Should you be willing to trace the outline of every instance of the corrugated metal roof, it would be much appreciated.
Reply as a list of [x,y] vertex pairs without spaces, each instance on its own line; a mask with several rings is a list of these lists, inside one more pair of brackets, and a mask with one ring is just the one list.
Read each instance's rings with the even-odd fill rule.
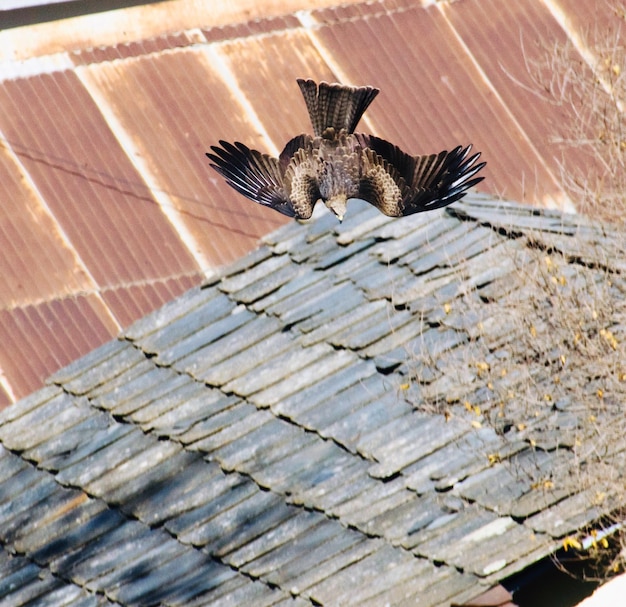
[[[564,538],[618,506],[623,498],[604,485],[624,471],[624,378],[625,301],[623,231],[580,217],[495,201],[473,194],[448,209],[394,220],[363,203],[352,203],[342,225],[329,213],[306,225],[290,223],[267,237],[264,246],[125,330],[122,335],[56,373],[45,387],[0,414],[0,562],[22,572],[25,557],[34,569],[6,597],[17,607],[48,578],[57,592],[81,596],[87,589],[119,605],[397,605],[506,604],[511,596],[502,590],[483,593],[560,548]],[[612,435],[598,454],[597,435]],[[572,343],[572,322],[581,335]],[[578,464],[587,457],[588,476]]]
[[[23,305],[11,310],[0,310],[0,363],[9,383],[12,399],[19,398],[19,394],[40,382],[40,378],[53,369],[63,366],[92,349],[94,343],[100,343],[108,339],[110,335],[119,331],[119,326],[109,314],[107,308],[97,294],[91,294],[52,300],[32,305]],[[23,345],[32,341],[34,334],[39,342],[47,347],[27,349]]]
[[[554,192],[557,187],[508,113],[484,81],[462,44],[467,44],[466,40],[459,41],[440,10],[435,6],[425,10],[411,3],[394,10],[387,10],[384,3],[367,4],[368,18],[356,19],[360,5],[346,7],[341,11],[344,17],[339,19],[328,9],[312,16],[331,23],[314,29],[314,34],[352,82],[368,81],[379,87],[382,92],[368,112],[368,119],[375,133],[392,141],[415,154],[472,142],[488,163],[485,174],[488,188],[510,198],[537,202],[536,190]],[[476,12],[474,3],[466,3],[467,10]],[[494,136],[496,131],[507,134],[501,137]],[[528,189],[529,174],[534,185]],[[454,6],[453,13],[461,8]]]
[[[213,11],[184,0],[0,32],[0,134],[4,145],[0,157],[3,194],[7,200],[0,222],[6,250],[27,252],[3,257],[0,308],[6,312],[55,300],[62,310],[68,297],[103,290],[100,325],[125,325],[162,303],[147,294],[134,298],[145,287],[178,294],[190,283],[255,247],[258,237],[282,224],[284,218],[242,199],[209,169],[203,153],[220,138],[243,141],[263,151],[276,152],[294,134],[311,130],[294,78],[301,76],[380,86],[381,92],[360,126],[417,153],[472,142],[488,162],[481,188],[529,203],[562,204],[556,158],[579,164],[577,156],[550,141],[549,124],[571,120],[571,115],[531,94],[515,82],[528,83],[528,70],[520,51],[522,43],[530,59],[539,58],[542,47],[574,35],[590,18],[589,8],[578,3],[519,2],[512,6],[489,0],[440,3],[424,8],[410,1],[353,2],[340,7],[303,1],[283,4],[284,14],[265,15],[258,3],[239,2]],[[23,383],[3,368],[5,378],[17,398],[33,390],[53,367],[40,374],[26,372],[32,383]],[[22,348],[27,352],[47,350],[52,346],[35,333],[23,335]],[[66,303],[67,325],[71,326],[72,304]],[[612,14],[601,12],[602,26]],[[67,335],[68,341],[79,342],[78,335]],[[51,350],[45,360],[56,359]]]

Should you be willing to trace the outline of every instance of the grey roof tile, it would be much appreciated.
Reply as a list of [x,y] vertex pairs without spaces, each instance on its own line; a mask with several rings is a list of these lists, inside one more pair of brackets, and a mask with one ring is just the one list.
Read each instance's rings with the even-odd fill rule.
[[124,337],[132,341],[149,341],[152,334],[171,325],[173,321],[185,316],[200,308],[205,308],[210,301],[212,308],[214,304],[213,299],[218,299],[218,305],[223,305],[224,300],[219,298],[220,293],[213,289],[203,288],[196,288],[189,291],[150,314],[137,321],[123,332]]
[[[103,366],[108,359],[109,364],[113,364],[113,360],[121,353],[128,354],[130,351],[126,342],[122,340],[113,340],[106,343],[92,351],[84,357],[58,371],[48,378],[47,383],[66,384],[76,377],[84,375],[87,370],[99,366]],[[27,404],[30,399],[26,399]],[[40,394],[36,393],[33,396]]]
[[97,432],[94,437],[86,437],[87,441],[82,448],[74,453],[71,459],[66,460],[64,468],[56,475],[60,482],[80,486],[85,486],[104,475],[111,472],[118,466],[151,446],[157,441],[153,438],[145,435],[135,428],[113,422],[106,430]]
[[[204,374],[209,372],[220,363],[242,352],[280,331],[284,325],[275,317],[262,315],[255,318],[255,331],[250,331],[250,327],[245,322],[236,327],[231,331],[222,335],[186,356],[180,359],[176,364],[176,368],[200,379],[204,379]],[[242,320],[249,320],[243,316]]]
[[604,486],[596,486],[584,490],[562,500],[528,519],[525,524],[535,531],[548,534],[555,538],[561,538],[569,534],[574,533],[586,524],[598,519],[601,514],[602,510],[613,503],[613,499],[598,499],[603,493]]
[[173,365],[181,359],[191,358],[197,355],[202,356],[202,349],[230,334],[253,319],[253,315],[246,309],[233,306],[227,315],[222,316],[218,319],[207,320],[206,326],[198,326],[198,330],[157,355],[158,362],[163,365]]
[[[246,418],[241,420],[238,426],[243,427],[237,440],[216,446],[210,455],[221,463],[223,468],[228,469],[246,470],[248,465],[256,461],[258,453],[262,453],[267,448],[284,443],[291,444],[295,452],[303,440],[303,430],[276,418],[267,411],[255,411]],[[206,439],[202,444],[202,449],[206,449]]]
[[396,264],[374,264],[370,263],[358,269],[350,275],[350,279],[360,288],[368,299],[373,301],[380,300],[394,299],[395,291],[399,285],[415,280],[414,276],[407,267]]
[[[141,378],[138,383],[139,390],[128,394],[121,403],[109,403],[109,410],[117,416],[127,416],[139,423],[147,421],[182,402],[186,401],[197,385],[190,377],[169,370],[164,373],[161,367],[158,375],[151,376],[157,379],[167,381],[156,381],[151,384],[140,386]],[[103,399],[97,403],[102,407],[108,396],[104,395]]]
[[300,305],[307,302],[311,296],[319,295],[332,286],[333,282],[322,272],[317,272],[308,266],[305,266],[295,277],[276,291],[253,303],[250,307],[256,313],[264,312],[270,314],[279,316]]
[[[295,576],[291,579],[290,586],[295,592],[302,593],[308,596],[310,588],[323,580],[328,580],[333,575],[344,570],[352,564],[359,561],[381,548],[382,542],[378,540],[364,539],[362,535],[358,535],[355,542],[337,554],[325,560],[320,560],[316,566],[306,569],[303,567],[299,575]],[[344,533],[341,539],[346,541],[354,539],[355,532]]]
[[[88,406],[74,406],[74,399],[65,393],[55,394],[50,400],[49,400],[32,409],[26,414],[0,426],[0,439],[9,448],[20,451],[35,447],[41,443],[58,435],[89,418],[91,414]],[[54,424],[46,423],[52,419],[56,420]]]
[[[63,583],[49,590],[76,602],[89,595],[124,604],[212,605],[413,604],[440,606],[462,601],[553,552],[563,537],[619,505],[607,486],[605,499],[566,476],[592,437],[578,428],[587,406],[593,408],[597,423],[621,427],[612,416],[624,390],[602,362],[590,360],[558,338],[556,307],[582,303],[580,332],[616,370],[621,362],[624,288],[617,273],[607,282],[606,267],[617,266],[619,235],[596,224],[471,197],[451,209],[392,221],[362,203],[342,225],[328,214],[309,224],[290,223],[262,248],[131,328],[119,339],[58,373],[49,386],[0,415],[0,543],[37,561],[37,577],[53,572]],[[621,471],[626,460],[617,440],[601,465]],[[598,332],[610,330],[617,347]],[[603,389],[602,412],[598,407],[598,389]],[[32,569],[23,568],[27,587]]]
[[[242,568],[264,555],[269,554],[299,536],[304,532],[326,520],[320,513],[302,510],[297,510],[285,523],[266,532],[263,537],[259,537],[230,554],[229,561],[234,565]],[[245,570],[251,572],[250,567]],[[261,562],[261,567],[265,566]]]
[[[369,598],[375,598],[381,602],[385,600],[384,594],[380,594],[377,589],[377,585],[370,585],[365,582],[373,576],[380,576],[386,572],[398,570],[408,577],[413,579],[422,578],[424,589],[435,582],[439,576],[434,568],[428,565],[424,566],[424,560],[416,558],[408,554],[396,551],[387,545],[383,545],[377,550],[309,589],[310,596],[322,604],[335,602],[339,604],[351,603],[353,599],[360,605]],[[435,605],[438,603],[424,602],[424,605]],[[454,574],[446,572],[449,576]]]
[[454,418],[448,421],[442,416],[425,418],[421,419],[414,415],[406,415],[404,431],[386,443],[373,450],[372,454],[379,463],[369,469],[372,477],[385,478],[392,476],[422,458],[456,441],[469,431],[470,425]]
[[321,341],[332,342],[332,337],[344,331],[349,330],[351,326],[385,306],[385,302],[369,302],[355,289],[352,297],[347,298],[339,297],[332,307],[328,306],[325,310],[298,324],[298,329],[304,334],[300,341],[302,345],[307,346]]
[[325,344],[317,344],[305,350],[298,350],[294,352],[287,352],[272,358],[272,353],[267,353],[270,357],[267,356],[248,372],[226,384],[223,388],[226,393],[230,392],[247,397],[284,379],[290,380],[299,371],[333,352],[333,349]]
[[347,387],[375,374],[377,369],[369,362],[356,359],[350,367],[338,370],[334,375],[321,377],[315,385],[302,389],[283,399],[273,407],[274,412],[296,420],[299,412],[305,411]]
[[115,342],[116,348],[107,350],[103,349],[100,357],[91,357],[88,364],[80,372],[77,368],[72,378],[68,381],[63,382],[64,390],[76,395],[83,395],[92,390],[118,378],[122,375],[128,377],[137,372],[135,367],[143,363],[139,369],[139,373],[147,371],[145,355],[127,342]]
[[141,477],[130,488],[125,507],[140,519],[150,525],[158,525],[189,511],[206,502],[210,484],[214,481],[219,482],[222,476],[222,470],[215,464],[207,463],[199,454],[182,451],[177,453],[171,458]]
[[250,397],[250,401],[261,407],[274,406],[293,394],[310,386],[316,385],[319,378],[331,375],[347,367],[351,367],[358,358],[355,354],[346,350],[336,350],[332,348],[322,348],[320,343],[320,351],[321,355],[318,359],[306,364],[301,370],[299,369],[295,376],[287,377]]
[[99,387],[90,392],[91,403],[96,407],[109,410],[116,415],[127,415],[133,412],[135,408],[141,406],[143,393],[152,391],[155,385],[162,385],[177,379],[177,374],[169,368],[155,367],[150,361],[146,360],[135,366],[127,373],[122,373],[113,381]]
[[163,413],[154,417],[147,423],[143,423],[144,430],[151,431],[161,436],[174,437],[181,442],[186,443],[191,441],[190,432],[203,432],[205,422],[213,416],[230,409],[240,403],[239,399],[234,396],[227,396],[222,392],[216,389],[209,389],[205,388],[201,394],[195,394],[184,402],[178,407],[169,409]]
[[278,278],[281,280],[273,288],[265,287],[270,292],[285,282],[282,278],[281,270],[291,267],[291,272],[287,272],[287,277],[294,271],[288,255],[270,255],[256,265],[249,265],[245,271],[228,277],[221,280],[218,286],[219,290],[231,295],[232,299],[246,303],[251,303],[256,298],[246,301],[240,297],[240,293],[256,283],[264,283],[269,279],[273,282]]
[[222,356],[222,360],[212,365],[202,373],[195,372],[194,376],[212,385],[221,386],[254,369],[264,360],[268,358],[268,354],[274,357],[291,348],[296,337],[293,333],[280,331],[271,333],[264,339],[238,352],[230,357]]

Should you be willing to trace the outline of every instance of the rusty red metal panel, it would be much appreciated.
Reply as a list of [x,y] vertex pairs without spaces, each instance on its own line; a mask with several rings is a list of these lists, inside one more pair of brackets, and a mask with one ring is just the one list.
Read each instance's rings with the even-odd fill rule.
[[[497,90],[500,96],[541,156],[541,161],[557,179],[561,180],[561,167],[579,167],[589,159],[582,160],[581,148],[561,145],[560,140],[576,122],[575,112],[568,100],[558,100],[559,81],[564,75],[553,73],[550,56],[556,46],[566,46],[566,34],[543,3],[527,0],[511,3],[502,3],[495,0],[485,0],[481,2],[461,2],[452,9],[445,6],[446,15]],[[540,182],[539,190],[548,193],[548,189]],[[553,85],[556,95],[549,90]],[[580,64],[577,70],[586,68]]]
[[117,47],[107,46],[109,47],[91,47],[83,49],[79,49],[75,50],[70,53],[70,58],[75,65],[80,65],[92,63],[96,63],[106,61],[110,61],[121,58],[122,55]]
[[284,15],[240,23],[236,23],[210,28],[202,28],[202,32],[207,42],[214,42],[258,35],[262,35],[277,31],[292,29],[300,27],[300,23],[295,15]]
[[118,328],[111,318],[97,294],[55,300],[32,306],[26,306],[11,310],[0,310],[0,366],[16,398],[20,398],[39,388],[50,374],[110,339],[118,332]]
[[126,131],[135,134],[133,142],[175,207],[181,220],[193,236],[207,258],[216,266],[237,258],[256,246],[259,237],[282,224],[285,220],[278,214],[237,196],[210,167],[205,152],[219,139],[244,140],[252,146],[259,147],[260,135],[244,109],[201,51],[191,50],[169,53],[127,62],[118,62],[90,67],[88,76],[106,97],[106,101]]
[[[372,3],[367,6],[368,19],[357,18],[357,6],[342,7],[341,18],[332,18],[330,9],[324,10],[319,20],[331,23],[315,31],[332,56],[353,83],[369,83],[381,88],[381,93],[367,112],[377,135],[387,138],[413,154],[432,152],[471,142],[488,163],[481,189],[522,201],[537,202],[544,191],[554,192],[557,186],[507,112],[484,80],[444,15],[435,5],[427,9],[405,3],[390,9],[386,3]],[[476,6],[481,3],[461,3],[453,4]]]
[[197,266],[187,249],[182,244],[140,176],[132,166],[92,100],[73,72],[59,72],[31,78],[5,82],[0,89],[0,129],[15,146],[16,153],[78,254],[101,287],[139,279],[151,279],[195,271]]
[[1,384],[0,385],[0,410],[4,409],[5,408],[13,403],[13,401],[11,397]]
[[[240,88],[252,105],[267,132],[278,150],[282,149],[289,139],[302,132],[313,133],[301,92],[295,80],[300,77],[331,81],[336,80],[334,74],[320,56],[306,32],[299,30],[282,31],[266,36],[247,39],[237,39],[221,44],[218,52],[226,61]],[[253,133],[242,130],[234,137],[247,143]],[[285,56],[289,56],[289,61],[285,62]],[[292,49],[298,49],[296,54]],[[260,151],[270,151],[264,148]]]
[[0,197],[2,208],[0,215],[0,270],[0,308],[10,308],[81,290],[85,290],[93,286],[88,277],[78,265],[75,257],[64,241],[54,221],[46,211],[21,170],[18,162],[6,146],[0,148]]
[[626,9],[623,2],[602,0],[587,0],[583,3],[578,0],[554,0],[554,4],[557,11],[561,11],[567,22],[567,26],[572,27],[574,32],[581,37],[583,42],[587,44],[597,44],[601,45],[607,41],[621,41],[623,46],[624,33],[623,29],[626,16]]
[[203,275],[197,274],[192,276],[175,277],[164,281],[140,285],[133,285],[121,288],[105,290],[101,294],[104,301],[122,327],[127,327],[133,322],[157,309],[169,301],[180,295],[189,289],[202,283],[204,279]]

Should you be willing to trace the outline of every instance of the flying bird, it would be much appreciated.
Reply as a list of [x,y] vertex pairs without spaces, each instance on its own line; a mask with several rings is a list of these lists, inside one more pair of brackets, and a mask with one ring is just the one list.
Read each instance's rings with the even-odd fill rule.
[[358,122],[380,90],[370,86],[350,86],[298,79],[315,135],[300,134],[289,141],[278,158],[253,150],[238,141],[232,144],[222,140],[206,154],[211,161],[211,166],[221,174],[229,185],[246,197],[290,217],[305,220],[311,217],[315,205],[320,199],[341,221],[346,213],[347,200],[355,198],[364,200],[376,207],[385,215],[399,217],[444,207],[462,198],[468,189],[481,181],[484,177],[474,177],[487,163],[476,163],[480,153],[469,156],[471,145],[436,154],[411,156],[380,137],[354,132]]

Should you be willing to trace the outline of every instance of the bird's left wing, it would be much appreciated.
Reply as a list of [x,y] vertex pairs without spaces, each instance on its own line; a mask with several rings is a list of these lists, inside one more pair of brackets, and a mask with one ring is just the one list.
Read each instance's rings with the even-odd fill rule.
[[213,153],[205,153],[212,162],[211,166],[221,174],[229,185],[246,197],[264,206],[270,207],[287,216],[294,217],[296,213],[285,187],[283,172],[278,159],[251,149],[238,141],[233,145],[220,139],[220,146],[211,146]]
[[357,135],[362,147],[362,173],[359,196],[372,204],[385,214],[396,217],[403,216],[447,206],[463,197],[468,189],[481,181],[483,177],[473,176],[485,166],[484,162],[475,164],[481,154],[474,154],[468,158],[471,146],[464,148],[460,146],[449,152],[445,151],[438,154],[419,156],[410,156],[394,145],[375,136]]

